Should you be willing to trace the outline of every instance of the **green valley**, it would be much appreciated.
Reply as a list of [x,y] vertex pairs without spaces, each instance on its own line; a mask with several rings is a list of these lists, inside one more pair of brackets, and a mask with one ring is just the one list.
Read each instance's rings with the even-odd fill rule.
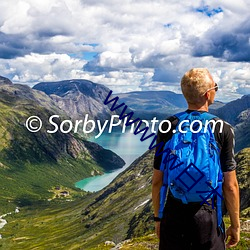
[[[99,192],[86,194],[71,201],[67,201],[64,199],[56,199],[52,201],[21,208],[20,213],[7,216],[8,223],[0,232],[4,238],[1,241],[3,249],[61,249],[89,249],[93,250],[102,249],[110,249],[113,247],[105,245],[105,241],[111,241],[121,247],[116,249],[134,249],[138,250],[151,249],[157,249],[157,238],[152,234],[154,231],[154,223],[152,219],[151,184],[153,152],[147,152],[133,162],[129,168],[118,176],[111,184]],[[249,208],[248,200],[241,200],[242,203],[247,204],[242,211],[242,226],[241,241],[239,245],[236,249],[247,249],[249,245],[250,230],[249,229],[249,219],[246,213]],[[239,171],[245,172],[250,166],[249,162],[250,158],[249,149],[244,149],[238,153],[236,157],[239,167]],[[240,175],[240,183],[247,183],[248,175]],[[225,219],[227,226],[230,219],[226,217]]]
[[[54,194],[48,191],[54,186],[61,185],[75,190],[76,193],[80,191],[73,186],[75,182],[92,175],[100,174],[112,168],[119,168],[123,166],[124,162],[120,157],[109,150],[104,149],[100,146],[94,143],[88,142],[83,136],[79,135],[66,134],[59,132],[53,134],[49,134],[45,131],[52,126],[46,122],[52,114],[58,114],[63,118],[67,118],[66,114],[58,108],[48,96],[42,92],[33,90],[27,86],[10,84],[0,84],[0,181],[1,185],[0,208],[0,214],[8,212],[12,210],[17,206],[32,205],[39,203],[52,197]],[[36,115],[40,117],[44,124],[42,129],[36,133],[31,133],[25,126],[25,122],[28,116]],[[58,120],[58,124],[62,121]]]
[[[46,129],[52,129],[48,123],[48,117],[57,113],[61,118],[56,121],[59,125],[62,119],[71,119],[85,113],[85,104],[94,118],[99,116],[99,111],[103,113],[103,119],[111,115],[105,111],[100,109],[101,99],[108,90],[96,85],[92,93],[92,83],[83,81],[79,82],[71,81],[69,86],[60,89],[63,83],[54,83],[50,92],[53,97],[24,85],[15,85],[4,79],[0,81],[0,188],[1,192],[0,201],[0,222],[8,222],[0,230],[0,249],[7,250],[69,250],[78,249],[101,250],[110,249],[115,245],[115,249],[133,249],[138,250],[157,249],[158,241],[154,233],[154,228],[151,193],[152,174],[154,151],[148,151],[139,157],[123,172],[118,175],[110,184],[100,191],[91,193],[82,191],[74,187],[75,181],[122,167],[125,163],[120,157],[111,151],[103,148],[97,144],[90,142],[81,134],[69,134],[58,132],[54,134],[47,133]],[[248,104],[249,96],[242,98],[245,104],[236,113],[238,123],[234,125],[239,133],[240,151],[236,154],[238,180],[240,185],[242,228],[241,241],[237,249],[248,249],[249,245],[250,231],[249,227],[250,207],[249,179],[250,167],[250,148],[241,148],[250,144],[248,139],[242,135],[249,135],[249,115]],[[26,119],[32,115],[38,115],[44,123],[42,129],[36,133],[29,132],[25,126]],[[218,111],[225,113],[226,104]],[[225,222],[229,224],[229,218],[225,216]],[[60,99],[56,97],[55,93],[60,94]],[[85,90],[87,95],[83,96]],[[79,103],[74,101],[80,99]]]

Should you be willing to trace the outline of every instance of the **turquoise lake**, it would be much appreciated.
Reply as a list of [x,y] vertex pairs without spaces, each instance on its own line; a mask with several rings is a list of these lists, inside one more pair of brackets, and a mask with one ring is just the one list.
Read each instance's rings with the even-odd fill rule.
[[75,186],[84,190],[92,192],[100,190],[109,184],[117,175],[123,171],[136,159],[144,153],[145,153],[148,148],[154,137],[150,137],[150,138],[142,142],[140,140],[142,134],[135,135],[129,132],[124,133],[118,132],[113,132],[109,134],[109,133],[102,134],[99,138],[95,139],[94,137],[89,140],[97,143],[103,147],[111,150],[120,156],[126,163],[124,167],[120,169],[114,171],[110,173],[106,173],[100,176],[96,176],[84,179],[77,182]]

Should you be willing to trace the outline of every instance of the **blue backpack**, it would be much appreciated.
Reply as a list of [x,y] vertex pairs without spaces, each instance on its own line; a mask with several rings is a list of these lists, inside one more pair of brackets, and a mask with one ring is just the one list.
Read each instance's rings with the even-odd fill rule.
[[221,200],[223,199],[222,194],[222,183],[223,177],[221,169],[219,150],[213,133],[211,127],[207,122],[216,117],[215,116],[206,112],[202,113],[194,111],[190,113],[184,112],[175,115],[179,120],[175,130],[171,139],[166,143],[164,147],[160,169],[163,173],[163,185],[160,192],[160,202],[159,217],[162,218],[167,194],[169,190],[175,198],[179,199],[185,204],[192,202],[199,202],[202,204],[206,203],[214,208],[214,200],[216,197],[217,215],[217,225],[221,228],[222,217]]

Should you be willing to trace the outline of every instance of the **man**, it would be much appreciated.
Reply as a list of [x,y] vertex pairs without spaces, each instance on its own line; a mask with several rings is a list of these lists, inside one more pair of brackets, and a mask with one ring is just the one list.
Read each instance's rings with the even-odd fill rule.
[[[226,206],[230,217],[231,225],[227,230],[225,235],[223,231],[217,225],[217,215],[215,209],[205,203],[202,205],[198,202],[191,202],[187,204],[183,204],[180,199],[176,199],[169,191],[164,210],[163,218],[159,220],[160,195],[160,191],[163,181],[163,173],[160,169],[162,154],[154,157],[154,169],[152,183],[152,197],[153,201],[156,233],[160,241],[159,250],[186,250],[191,249],[208,250],[221,250],[225,249],[225,240],[228,240],[226,247],[229,248],[237,245],[239,241],[240,235],[239,208],[239,189],[236,177],[236,164],[234,158],[234,135],[232,127],[227,123],[223,121],[223,129],[221,133],[219,132],[220,126],[215,127],[214,135],[220,151],[220,160],[224,178],[223,187],[223,194]],[[201,113],[208,112],[208,106],[214,102],[215,94],[218,89],[217,85],[213,80],[211,75],[207,69],[199,68],[195,68],[185,73],[181,81],[181,88],[188,105],[188,112],[197,111]],[[176,127],[179,119],[173,116],[168,118],[172,125],[171,130],[165,134],[158,131],[157,144],[162,141],[166,142],[172,138],[173,132]],[[156,150],[162,151],[163,149],[156,148]],[[162,131],[165,130],[163,125]]]

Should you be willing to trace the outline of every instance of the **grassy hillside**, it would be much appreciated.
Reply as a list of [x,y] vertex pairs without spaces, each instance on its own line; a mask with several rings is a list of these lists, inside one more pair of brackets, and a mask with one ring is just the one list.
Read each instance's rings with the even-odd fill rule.
[[[116,249],[123,250],[158,250],[158,247],[159,243],[158,239],[154,233],[147,234],[147,235],[126,240],[117,244]],[[248,250],[250,246],[250,242],[249,239],[250,233],[245,231],[241,231],[241,240],[237,246],[231,249],[236,250]],[[91,250],[109,250],[114,249],[113,247],[108,245],[103,242],[97,246],[90,249]],[[229,219],[227,216],[224,220],[227,227],[229,226]]]
[[[21,208],[20,213],[9,215],[5,218],[8,222],[0,232],[3,238],[0,243],[4,249],[88,249],[107,240],[112,240],[117,243],[128,237],[130,228],[129,223],[136,216],[140,216],[145,206],[151,206],[151,201],[143,205],[145,201],[150,199],[150,184],[151,168],[148,164],[152,161],[152,154],[146,154],[135,162],[126,173],[122,174],[104,190],[96,193],[86,194],[81,198],[73,198],[73,201],[67,201],[63,198],[54,199],[50,202],[46,202],[39,205],[35,204],[31,206]],[[148,219],[147,228],[141,232],[153,230],[153,224],[150,218],[152,213],[147,215]]]
[[[0,181],[1,185],[0,208],[0,216],[8,212],[13,212],[2,219],[6,219],[8,223],[1,229],[0,249],[9,250],[58,249],[62,250],[75,249],[112,249],[105,245],[105,241],[112,241],[120,245],[121,249],[156,249],[158,242],[153,234],[154,228],[154,223],[152,219],[151,183],[152,179],[153,151],[147,152],[132,163],[126,171],[117,176],[115,180],[101,191],[93,193],[87,193],[74,188],[74,183],[82,178],[89,177],[91,173],[98,174],[115,165],[120,166],[124,163],[119,157],[111,152],[89,142],[85,142],[84,138],[70,134],[58,133],[51,135],[46,132],[50,125],[46,122],[51,114],[60,114],[62,118],[68,118],[53,102],[48,96],[41,92],[33,90],[26,86],[14,85],[1,85],[0,90]],[[238,165],[238,175],[241,191],[242,216],[249,216],[249,185],[250,148],[239,151],[236,157]],[[25,120],[31,115],[38,115],[44,122],[42,130],[37,133],[31,133],[25,127]],[[247,249],[249,234],[249,224],[246,217],[244,219],[241,243],[237,249]],[[14,213],[15,206],[20,207],[20,213]]]
[[[89,249],[93,250],[102,249],[111,249],[111,246],[105,246],[105,241],[112,241],[123,249],[157,249],[158,242],[155,235],[148,235],[154,233],[154,223],[152,219],[151,184],[153,152],[148,152],[136,160],[125,172],[120,174],[111,184],[101,191],[94,193],[84,194],[83,198],[76,198],[71,201],[67,201],[64,199],[58,199],[36,206],[26,207],[21,209],[20,213],[7,216],[8,223],[0,232],[4,238],[1,241],[3,249],[58,249],[62,250],[75,249]],[[239,245],[236,249],[248,249],[250,236],[249,227],[249,218],[242,218],[242,224],[241,241]],[[237,155],[239,167],[244,166],[250,167],[247,160],[249,149],[245,149]],[[239,179],[240,183],[245,182],[246,176],[243,180],[239,174]],[[228,226],[229,220],[226,216],[225,221]]]
[[[86,239],[84,224],[81,221],[80,213],[82,206],[86,203],[84,199],[73,202],[60,202],[48,205],[43,204],[39,207],[27,208],[23,209],[19,214],[10,215],[5,219],[8,219],[8,224],[0,232],[3,238],[0,242],[0,249],[10,250],[14,249],[17,250],[41,250],[45,249],[58,250],[109,250],[113,247],[105,245],[105,239],[101,240],[97,243],[93,242],[93,246],[86,247],[85,243]],[[152,230],[142,236],[136,237],[120,242],[116,242],[117,249],[124,250],[149,250],[158,249],[158,239]],[[245,250],[249,248],[250,244],[249,240],[250,234],[249,230],[245,229],[241,231],[241,240],[238,246],[232,249],[239,250]],[[229,218],[225,218],[226,225],[229,226]],[[98,230],[95,234],[99,234]]]
[[[74,183],[93,174],[98,174],[110,169],[124,166],[124,161],[109,150],[105,150],[96,144],[84,141],[83,137],[66,134],[59,132],[52,134],[47,133],[47,129],[53,128],[48,122],[48,118],[53,114],[57,114],[62,117],[56,122],[59,124],[61,120],[68,117],[64,113],[55,106],[53,102],[48,96],[41,92],[30,89],[28,86],[0,84],[0,179],[1,187],[0,206],[0,215],[14,209],[15,206],[30,205],[52,197],[53,193],[48,192],[55,186],[62,186],[74,189]],[[38,133],[31,133],[25,126],[26,119],[33,115],[38,115],[43,122],[43,127]],[[100,158],[96,151],[100,152],[101,156]]]
[[8,250],[15,249],[25,250],[44,249],[82,249],[78,247],[83,245],[84,240],[83,238],[84,228],[82,223],[81,225],[81,211],[84,200],[73,201],[60,200],[56,201],[56,200],[38,205],[34,205],[29,207],[20,208],[20,213],[9,215],[5,218],[9,223],[2,229],[0,231],[3,239],[0,242],[0,248]]
[[[241,206],[241,210],[245,210],[246,216],[250,217],[250,169],[250,148],[246,148],[242,150],[236,155],[237,169],[237,178],[239,183],[240,189]],[[248,208],[248,213],[247,211]]]

